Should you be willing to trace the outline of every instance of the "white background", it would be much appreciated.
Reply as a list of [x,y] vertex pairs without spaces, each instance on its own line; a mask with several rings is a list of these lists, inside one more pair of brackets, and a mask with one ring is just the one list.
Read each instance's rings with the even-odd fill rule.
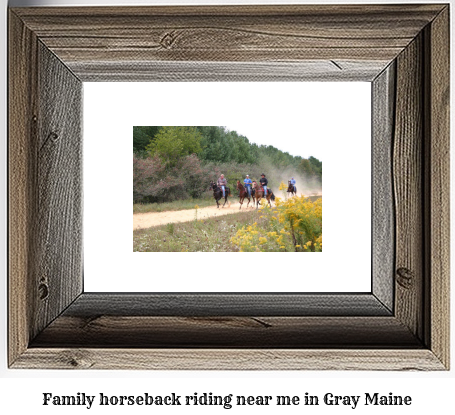
[[[259,292],[371,292],[371,246],[357,241],[371,241],[371,83],[290,82],[278,83],[84,83],[84,291],[139,292]],[[260,144],[271,144],[294,155],[302,155],[311,144],[323,162],[323,214],[324,248],[322,253],[144,253],[132,252],[132,125],[202,125],[245,126],[261,128],[265,122],[276,135],[274,141]],[[232,267],[223,271],[217,265],[238,258],[242,260],[261,260],[268,265],[259,273],[236,272]],[[156,265],[167,264],[165,276],[156,273]],[[283,265],[293,260],[292,271]],[[223,97],[212,101],[206,97]],[[297,183],[300,190],[304,183]],[[275,194],[281,194],[275,187]]]
[[[0,67],[1,75],[0,92],[1,114],[1,170],[0,191],[4,198],[0,205],[1,213],[0,229],[2,234],[0,256],[3,271],[0,288],[2,311],[0,345],[0,396],[2,413],[66,414],[81,413],[109,414],[126,413],[122,408],[93,409],[89,412],[84,408],[41,407],[42,392],[50,392],[67,395],[82,392],[91,394],[106,393],[138,394],[146,392],[157,394],[167,394],[173,392],[180,394],[191,394],[195,392],[233,393],[249,395],[266,394],[302,395],[306,392],[321,395],[328,392],[352,395],[358,395],[368,391],[373,391],[385,394],[389,392],[413,396],[413,406],[384,408],[361,407],[353,411],[349,408],[333,408],[321,406],[315,408],[297,407],[279,411],[280,415],[286,413],[345,414],[349,413],[378,414],[385,410],[392,414],[414,414],[423,412],[444,415],[453,413],[453,391],[455,387],[454,371],[440,373],[392,372],[327,372],[285,371],[275,372],[215,371],[211,372],[195,371],[124,372],[110,371],[52,371],[6,370],[6,178],[6,1],[0,11],[4,36],[0,36],[3,63]],[[93,1],[17,0],[9,3],[13,5],[48,5],[53,4],[72,5],[95,4]],[[172,408],[155,409],[154,413],[197,414],[203,413],[210,414],[225,411],[220,408],[202,410],[198,406],[176,410]],[[229,411],[244,414],[279,413],[275,408],[263,408],[253,407],[244,409],[235,408]],[[153,413],[151,408],[136,407],[127,409],[127,413]],[[118,1],[98,0],[96,4],[122,4]],[[168,4],[183,4],[183,1],[173,2],[168,0]],[[451,220],[453,233],[455,221]],[[290,0],[284,3],[297,3]],[[153,4],[145,1],[141,4]],[[327,1],[323,3],[338,3]],[[452,320],[452,334],[454,329]]]

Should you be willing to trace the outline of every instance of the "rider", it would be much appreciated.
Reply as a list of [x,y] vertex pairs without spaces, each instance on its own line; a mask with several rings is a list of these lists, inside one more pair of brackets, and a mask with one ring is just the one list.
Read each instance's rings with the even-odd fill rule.
[[291,178],[290,183],[292,186],[293,184],[294,192],[296,192],[296,182],[292,176],[292,180]]
[[252,183],[251,178],[250,180],[248,173],[244,181],[245,187],[248,193],[248,196],[251,197],[251,189]]
[[268,180],[266,178],[264,173],[262,174],[261,175],[260,183],[264,190],[264,197],[268,196],[267,195],[267,188]]
[[221,174],[221,175],[217,182],[217,185],[222,189],[223,197],[225,197],[225,188],[227,185],[227,180],[225,179],[223,174]]

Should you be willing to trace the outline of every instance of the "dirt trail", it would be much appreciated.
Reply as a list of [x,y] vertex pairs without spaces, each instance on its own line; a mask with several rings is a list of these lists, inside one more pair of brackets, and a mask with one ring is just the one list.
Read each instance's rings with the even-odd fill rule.
[[[196,211],[195,209],[189,209],[187,210],[176,211],[154,212],[133,214],[133,230],[142,229],[162,225],[169,223],[177,223],[191,221],[195,219]],[[253,210],[252,203],[250,203],[250,207],[246,208],[247,201],[242,205],[242,209],[240,211],[238,199],[230,202],[230,206],[226,205],[224,208],[210,207],[199,208],[197,211],[197,220],[213,217]]]
[[[195,219],[196,211],[195,209],[190,209],[186,210],[176,211],[154,212],[133,214],[133,230],[141,229],[171,223],[175,223],[191,221]],[[227,203],[224,208],[210,207],[199,208],[197,211],[197,220],[204,219],[211,217],[220,216],[239,212],[239,203],[238,202],[231,202],[229,207]],[[249,211],[253,210],[251,202],[250,207],[246,210],[246,202],[242,207],[241,211]]]

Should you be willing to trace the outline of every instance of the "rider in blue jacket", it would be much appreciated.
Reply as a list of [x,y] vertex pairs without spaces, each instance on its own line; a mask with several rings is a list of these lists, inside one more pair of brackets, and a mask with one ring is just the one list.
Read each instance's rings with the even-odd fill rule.
[[295,193],[296,191],[296,182],[292,176],[292,179],[290,180],[290,184],[293,185]]
[[246,175],[246,177],[244,181],[245,189],[247,190],[249,198],[250,196],[251,198],[251,191],[252,181],[249,177],[249,175]]

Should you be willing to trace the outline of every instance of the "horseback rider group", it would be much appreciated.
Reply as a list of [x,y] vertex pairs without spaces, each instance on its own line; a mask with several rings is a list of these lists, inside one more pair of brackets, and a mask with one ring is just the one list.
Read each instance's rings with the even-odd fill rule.
[[[258,184],[256,181],[252,181],[247,173],[243,186],[239,180],[237,180],[237,187],[239,199],[240,210],[244,200],[246,197],[248,200],[247,208],[249,205],[251,196],[253,198],[253,202],[258,208],[262,198],[263,198],[271,205],[271,201],[275,201],[275,196],[272,190],[268,188],[268,181],[263,172]],[[219,208],[219,200],[223,198],[225,199],[223,206],[224,207],[227,202],[228,197],[231,196],[230,190],[228,186],[227,180],[222,173],[215,184],[213,181],[210,185],[214,193],[214,197]],[[293,195],[297,193],[296,182],[293,177],[288,183],[288,191]]]
[[[247,174],[245,179],[244,180],[244,186],[248,193],[248,196],[251,197],[252,195],[252,191],[253,183],[257,183],[254,180],[254,182],[250,179],[248,174]],[[267,189],[268,181],[264,174],[261,175],[260,183],[264,190],[264,195],[267,196]]]
[[[248,174],[244,180],[244,186],[247,193],[250,198],[252,194],[253,183],[257,183],[251,180]],[[223,197],[225,197],[225,189],[227,185],[227,181],[223,174],[218,178],[217,185],[222,191]],[[264,190],[264,196],[267,197],[267,191],[268,181],[263,172],[259,181],[259,182]],[[293,176],[289,183],[289,184],[293,186],[295,193],[296,191],[296,181]]]

